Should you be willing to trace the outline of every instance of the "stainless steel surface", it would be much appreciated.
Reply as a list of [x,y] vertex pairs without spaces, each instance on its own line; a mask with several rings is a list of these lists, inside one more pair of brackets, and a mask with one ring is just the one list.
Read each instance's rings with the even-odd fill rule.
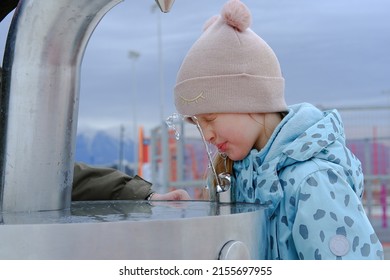
[[3,214],[3,222],[0,226],[0,259],[219,259],[261,259],[265,257],[266,243],[264,208],[260,205],[248,204],[223,204],[204,201],[160,201],[150,203],[146,201],[103,201],[101,202],[83,202],[73,203],[70,211],[63,211],[59,214],[41,213],[30,214],[16,213]]
[[34,211],[65,209],[70,207],[71,186],[73,175],[73,166],[75,139],[78,111],[80,64],[88,41],[95,27],[107,11],[123,0],[66,0],[44,1],[21,0],[14,14],[7,40],[3,64],[3,88],[0,102],[1,106],[0,115],[0,167],[1,175],[0,198],[0,211]]
[[[80,65],[86,45],[94,29],[104,14],[122,0],[65,0],[45,1],[21,0],[15,13],[8,36],[3,65],[3,77],[0,104],[0,170],[1,174],[0,197],[0,259],[218,259],[246,258],[261,259],[265,257],[266,231],[264,210],[260,205],[222,203],[203,201],[109,201],[71,203],[71,186],[73,175],[73,159],[78,108]],[[174,1],[157,1],[164,11],[168,11]]]
[[218,259],[223,260],[232,260],[236,259],[243,260],[250,260],[251,258],[249,248],[243,242],[234,240],[230,240],[232,241],[227,242],[223,247],[218,258]]
[[167,13],[165,12],[169,12],[174,2],[174,0],[156,0],[156,2],[162,12]]

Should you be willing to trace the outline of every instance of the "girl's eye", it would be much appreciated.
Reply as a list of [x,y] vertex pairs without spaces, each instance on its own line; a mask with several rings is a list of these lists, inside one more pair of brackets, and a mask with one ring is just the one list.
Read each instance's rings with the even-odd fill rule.
[[208,115],[203,119],[207,122],[211,122],[215,120],[216,119],[216,115],[214,114],[210,114],[212,115]]

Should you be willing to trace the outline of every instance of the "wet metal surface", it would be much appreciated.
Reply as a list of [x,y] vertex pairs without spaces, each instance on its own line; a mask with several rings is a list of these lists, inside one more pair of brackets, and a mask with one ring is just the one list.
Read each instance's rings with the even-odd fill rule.
[[223,204],[204,201],[149,201],[115,201],[73,202],[70,211],[52,211],[16,213],[2,213],[2,221],[0,225],[0,259],[216,259],[220,258],[229,259],[239,259],[243,258],[262,259],[266,253],[266,233],[265,212],[263,206],[252,204]]
[[262,205],[241,203],[231,204],[227,204],[204,201],[148,201],[140,200],[138,201],[93,201],[73,202],[70,210],[54,211],[29,212],[9,213],[4,213],[0,214],[2,224],[49,224],[58,223],[62,224],[69,223],[115,222],[116,221],[138,221],[167,220],[226,215],[251,212],[262,209]]

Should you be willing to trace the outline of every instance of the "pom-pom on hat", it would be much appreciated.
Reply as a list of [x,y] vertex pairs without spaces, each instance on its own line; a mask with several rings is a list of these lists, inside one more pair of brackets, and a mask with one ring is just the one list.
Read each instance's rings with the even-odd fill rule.
[[287,111],[287,106],[284,99],[284,82],[277,57],[267,43],[250,29],[251,21],[251,14],[248,8],[239,0],[230,0],[223,7],[219,16],[214,16],[205,23],[203,33],[200,38],[196,41],[187,54],[179,70],[174,91],[175,105],[178,112],[183,115],[190,116],[207,113],[255,113],[278,112]]

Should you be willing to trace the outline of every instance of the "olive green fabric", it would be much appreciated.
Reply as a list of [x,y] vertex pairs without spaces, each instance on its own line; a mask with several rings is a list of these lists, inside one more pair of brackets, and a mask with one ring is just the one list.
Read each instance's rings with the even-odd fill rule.
[[94,167],[81,163],[75,163],[74,168],[74,173],[72,193],[72,201],[91,200],[142,200],[147,198],[152,192],[151,188],[152,184],[138,176],[131,177],[117,170],[110,168],[102,168]]
[[14,10],[18,3],[18,0],[1,0],[0,15],[0,22],[13,10]]

